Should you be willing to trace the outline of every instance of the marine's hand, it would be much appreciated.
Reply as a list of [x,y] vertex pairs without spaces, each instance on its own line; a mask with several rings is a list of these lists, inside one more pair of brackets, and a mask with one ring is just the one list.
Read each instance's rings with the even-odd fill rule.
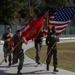
[[24,36],[23,38],[23,42],[26,44],[28,44],[28,42],[25,38]]
[[8,42],[10,41],[10,38],[4,41]]

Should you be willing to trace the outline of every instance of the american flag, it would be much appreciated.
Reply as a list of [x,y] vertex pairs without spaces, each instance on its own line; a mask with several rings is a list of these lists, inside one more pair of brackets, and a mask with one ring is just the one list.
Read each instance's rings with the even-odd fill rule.
[[50,17],[49,20],[49,26],[55,26],[56,30],[57,35],[58,34],[61,34],[69,24],[75,13],[75,7],[61,7],[58,11],[53,14],[54,15]]

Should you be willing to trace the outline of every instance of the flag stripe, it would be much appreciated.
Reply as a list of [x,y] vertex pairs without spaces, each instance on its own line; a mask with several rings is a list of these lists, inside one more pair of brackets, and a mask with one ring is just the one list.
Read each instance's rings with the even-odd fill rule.
[[66,25],[62,27],[57,26],[59,27],[54,27],[58,30],[61,30],[65,28],[66,26]]
[[60,26],[65,25],[66,25],[71,21],[67,22],[63,23],[64,22],[58,22],[54,21],[49,23],[51,25],[58,26],[62,25]]

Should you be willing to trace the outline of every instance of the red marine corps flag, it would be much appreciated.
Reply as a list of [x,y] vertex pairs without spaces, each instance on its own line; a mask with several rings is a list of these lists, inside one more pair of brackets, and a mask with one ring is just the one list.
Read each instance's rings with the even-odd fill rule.
[[25,37],[27,41],[33,39],[34,37],[35,39],[41,29],[43,25],[44,20],[44,16],[41,17],[33,21],[29,24],[25,26],[25,27],[21,29],[22,35],[23,36]]

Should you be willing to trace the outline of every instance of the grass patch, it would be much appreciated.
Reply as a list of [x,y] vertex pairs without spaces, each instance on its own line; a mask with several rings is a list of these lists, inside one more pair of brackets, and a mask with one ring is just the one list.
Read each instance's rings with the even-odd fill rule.
[[[58,67],[63,69],[75,72],[75,42],[72,42],[68,43],[60,43],[56,44],[58,45]],[[45,45],[43,46],[42,47],[40,54],[40,61],[44,63],[45,63],[46,55],[47,50],[47,46]],[[30,48],[30,49],[26,51],[26,55],[35,60],[35,48]],[[52,65],[52,60],[51,63],[50,65]]]

